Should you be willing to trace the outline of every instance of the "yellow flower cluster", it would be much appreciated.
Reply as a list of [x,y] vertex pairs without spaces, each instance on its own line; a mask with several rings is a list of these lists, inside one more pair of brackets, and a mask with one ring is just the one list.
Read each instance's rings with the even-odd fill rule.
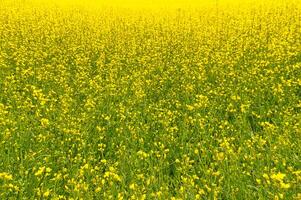
[[120,199],[300,199],[301,171],[300,167],[301,141],[301,31],[300,25],[301,0],[155,0],[151,1],[125,0],[25,0],[0,0],[0,199]]

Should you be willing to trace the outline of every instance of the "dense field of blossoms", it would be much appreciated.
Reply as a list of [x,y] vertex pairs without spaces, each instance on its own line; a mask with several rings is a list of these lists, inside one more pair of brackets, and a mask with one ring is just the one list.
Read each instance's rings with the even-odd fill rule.
[[166,1],[144,4],[133,1],[127,4],[122,4],[116,0],[111,5],[94,1],[68,1],[0,0],[0,199],[173,199],[301,199],[301,2],[297,0],[255,0],[243,1],[209,0],[187,4],[178,0],[171,4]]

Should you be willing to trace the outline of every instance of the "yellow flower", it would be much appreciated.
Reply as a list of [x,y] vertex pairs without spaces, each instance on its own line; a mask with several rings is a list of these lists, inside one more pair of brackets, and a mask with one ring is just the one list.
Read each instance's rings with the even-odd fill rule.
[[13,178],[14,177],[10,174],[5,172],[1,172],[3,173],[0,173],[0,179],[7,180],[12,180]]
[[42,118],[40,122],[42,123],[40,124],[44,127],[47,127],[49,124],[49,120],[45,118]]
[[286,175],[279,172],[276,174],[272,174],[271,179],[278,181],[282,181]]
[[214,172],[211,174],[214,176],[219,176],[220,174],[220,172],[218,171]]
[[267,181],[269,178],[268,174],[264,173],[263,176]]
[[97,187],[95,191],[97,193],[101,191],[101,187]]
[[207,193],[202,189],[199,189],[198,194],[203,195]]
[[135,183],[131,183],[133,184],[130,184],[129,188],[132,190],[135,190],[137,185]]
[[47,167],[46,170],[47,173],[49,173],[53,170],[51,168]]
[[220,161],[224,160],[224,153],[223,152],[219,152],[219,154],[218,152],[216,156],[218,161]]
[[119,200],[123,200],[123,196],[122,193],[118,193],[118,195],[117,199]]
[[291,187],[292,186],[288,183],[280,182],[280,187],[283,189],[287,189]]
[[43,166],[44,167],[40,167],[39,169],[35,174],[35,176],[39,176],[43,174],[44,173],[46,168]]
[[196,155],[199,154],[199,150],[198,149],[194,149],[194,152]]
[[186,105],[187,109],[190,111],[194,110],[194,106],[190,105]]
[[48,197],[50,194],[50,190],[48,188],[43,194],[44,197]]

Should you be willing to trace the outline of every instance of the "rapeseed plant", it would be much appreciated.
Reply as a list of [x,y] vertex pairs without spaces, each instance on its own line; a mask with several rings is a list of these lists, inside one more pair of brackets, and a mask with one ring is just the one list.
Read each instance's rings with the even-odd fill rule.
[[301,0],[250,0],[246,1],[226,0],[211,1],[155,0],[151,3],[134,0],[90,1],[18,0],[14,1],[2,0],[0,6],[0,199],[203,199],[300,199],[301,181],[300,164],[301,114],[301,31],[300,26]]

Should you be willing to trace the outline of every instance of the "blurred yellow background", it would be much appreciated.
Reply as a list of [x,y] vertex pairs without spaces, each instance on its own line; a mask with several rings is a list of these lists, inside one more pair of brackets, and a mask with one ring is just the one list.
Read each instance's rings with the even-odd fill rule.
[[273,4],[273,5],[281,3],[289,2],[291,3],[296,2],[300,2],[300,0],[240,0],[16,0],[10,1],[6,0],[2,0],[0,4],[12,4],[16,5],[16,3],[35,4],[49,4],[65,6],[64,5],[70,6],[70,5],[94,7],[104,7],[137,8],[189,8],[194,7],[213,6],[232,5],[230,6],[237,5],[251,5],[255,3],[258,4]]

